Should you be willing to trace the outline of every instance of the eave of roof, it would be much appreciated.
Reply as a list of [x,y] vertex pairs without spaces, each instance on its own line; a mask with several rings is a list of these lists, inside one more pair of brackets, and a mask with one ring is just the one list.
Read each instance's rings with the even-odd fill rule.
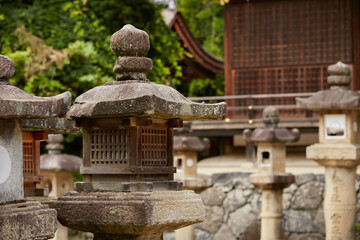
[[185,46],[188,50],[201,65],[211,72],[216,73],[224,73],[224,60],[214,56],[206,52],[196,40],[193,36],[186,23],[186,22],[181,13],[175,10],[163,9],[162,14],[165,22],[168,26],[176,31],[182,41],[184,42]]

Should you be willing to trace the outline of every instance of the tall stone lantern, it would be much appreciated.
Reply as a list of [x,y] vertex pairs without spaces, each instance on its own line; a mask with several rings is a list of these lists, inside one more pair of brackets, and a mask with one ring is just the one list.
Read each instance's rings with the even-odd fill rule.
[[261,239],[264,240],[270,239],[283,240],[282,221],[283,216],[282,209],[282,197],[283,189],[287,187],[294,182],[294,175],[285,172],[286,150],[285,143],[297,141],[300,137],[300,133],[298,129],[293,129],[290,131],[284,128],[278,128],[279,117],[279,112],[274,106],[269,106],[263,110],[263,120],[266,127],[255,129],[252,133],[249,129],[245,130],[243,134],[246,141],[257,143],[257,157],[258,173],[252,174],[250,177],[250,181],[258,188],[262,190],[261,224]]
[[45,98],[33,96],[19,89],[6,81],[13,76],[15,69],[12,60],[0,54],[0,205],[0,239],[47,239],[53,237],[56,230],[56,210],[49,209],[47,205],[43,205],[37,202],[24,202],[23,165],[23,157],[22,128],[21,119],[30,118],[51,118],[65,115],[70,106],[71,96],[69,92],[53,97]]
[[225,115],[226,104],[200,104],[189,101],[172,87],[152,83],[146,79],[145,72],[152,69],[152,60],[145,57],[150,47],[150,42],[147,33],[128,24],[113,34],[110,41],[111,50],[116,56],[115,72],[117,81],[107,83],[103,86],[96,87],[78,97],[68,114],[83,130],[84,135],[83,142],[84,153],[81,171],[84,177],[84,182],[76,183],[74,192],[70,192],[59,198],[56,204],[59,220],[63,225],[83,231],[94,232],[94,239],[161,239],[162,233],[202,221],[206,212],[199,196],[192,191],[182,191],[182,184],[173,180],[175,169],[173,165],[173,128],[182,126],[182,120],[207,119],[221,119]]
[[355,239],[355,224],[356,204],[355,189],[356,169],[360,159],[360,134],[359,127],[360,93],[348,89],[351,82],[350,74],[352,69],[347,65],[339,62],[337,64],[328,66],[328,82],[330,89],[317,92],[312,96],[308,98],[296,98],[298,107],[319,112],[320,116],[319,121],[319,143],[307,147],[306,152],[307,159],[312,159],[320,165],[325,166],[325,180],[326,188],[324,200],[324,211],[326,231],[326,239]]

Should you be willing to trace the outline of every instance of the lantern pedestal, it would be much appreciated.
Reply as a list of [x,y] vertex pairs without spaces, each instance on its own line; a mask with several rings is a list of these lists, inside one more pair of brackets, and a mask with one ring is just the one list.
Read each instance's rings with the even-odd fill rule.
[[307,148],[307,158],[313,159],[320,165],[325,166],[325,178],[326,188],[324,200],[324,212],[326,227],[326,233],[327,239],[338,239],[342,238],[347,239],[355,239],[356,195],[355,190],[356,172],[356,167],[359,163],[360,159],[360,146],[353,144],[315,144]]
[[57,228],[56,215],[56,211],[52,209],[45,205],[41,204],[37,202],[22,202],[24,203],[8,204],[0,206],[0,239],[39,239],[39,240],[52,238]]
[[[205,212],[200,196],[191,191],[182,191],[132,192],[128,193],[120,192],[70,192],[59,198],[56,204],[56,208],[58,211],[58,218],[61,224],[82,231],[93,232],[96,239],[158,239],[153,236],[162,236],[163,232],[183,227],[203,220]],[[126,236],[126,238],[120,238]]]
[[295,180],[293,174],[281,173],[259,173],[250,175],[250,182],[254,184],[258,188],[262,190],[262,196],[261,219],[261,239],[272,239],[281,240],[283,239],[282,222],[283,215],[282,210],[282,197],[283,189],[291,185]]

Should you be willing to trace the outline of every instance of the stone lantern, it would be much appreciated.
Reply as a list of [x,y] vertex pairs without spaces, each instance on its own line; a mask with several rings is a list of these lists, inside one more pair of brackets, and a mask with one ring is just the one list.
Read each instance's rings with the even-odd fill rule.
[[297,106],[304,109],[316,111],[320,113],[319,124],[319,143],[307,147],[306,152],[307,159],[312,159],[320,165],[325,166],[325,180],[326,188],[324,200],[324,211],[326,231],[326,239],[355,239],[355,226],[356,204],[355,189],[356,169],[360,159],[360,137],[358,127],[359,125],[360,93],[348,89],[351,82],[350,74],[352,69],[347,65],[339,62],[337,64],[328,66],[328,82],[330,89],[320,91],[308,98],[297,98]]
[[8,83],[7,80],[13,76],[15,69],[12,60],[0,54],[0,160],[0,239],[47,239],[54,236],[56,229],[56,210],[49,209],[47,205],[43,205],[37,202],[24,202],[23,165],[23,159],[22,128],[21,119],[30,118],[52,118],[65,115],[70,106],[71,94],[67,92],[57,96],[45,98],[33,96],[23,91]]
[[131,25],[127,25],[111,36],[110,44],[111,50],[116,56],[115,72],[117,81],[107,83],[103,86],[95,87],[77,98],[68,114],[83,130],[84,135],[83,142],[83,165],[80,172],[84,175],[84,182],[75,184],[75,192],[70,192],[59,198],[56,204],[59,220],[63,225],[83,231],[94,232],[94,239],[161,239],[162,233],[199,222],[204,219],[205,210],[199,196],[192,191],[182,191],[182,184],[173,180],[175,169],[173,165],[173,128],[182,126],[182,120],[205,119],[221,119],[225,115],[226,104],[200,104],[189,101],[173,88],[152,83],[146,79],[145,72],[152,69],[152,60],[145,57],[150,47],[149,37],[146,32],[135,28]]
[[290,130],[283,128],[279,128],[277,127],[279,120],[279,112],[274,106],[269,106],[263,110],[263,120],[266,127],[255,129],[252,133],[249,129],[245,130],[243,134],[246,141],[257,143],[257,159],[258,173],[250,175],[250,180],[256,187],[262,190],[261,224],[261,239],[264,240],[266,239],[283,240],[282,221],[283,214],[282,211],[282,197],[283,189],[292,184],[295,180],[293,175],[285,172],[286,150],[285,143],[297,141],[300,136],[299,129],[294,129]]
[[64,147],[62,143],[64,139],[63,134],[49,134],[48,140],[48,144],[45,146],[49,153],[40,156],[40,167],[43,178],[41,185],[43,187],[49,188],[49,197],[59,197],[70,191],[73,191],[73,172],[79,171],[82,163],[82,159],[76,156],[71,155],[67,154],[61,153]]
[[[177,173],[175,175],[175,179],[183,182],[185,189],[193,190],[198,193],[199,192],[208,186],[206,179],[202,177],[197,175],[198,152],[204,151],[210,148],[210,143],[208,139],[199,140],[201,139],[199,137],[190,135],[191,129],[191,122],[185,122],[183,128],[176,129],[174,139],[174,143],[173,147],[174,153],[174,165],[177,169]],[[184,228],[179,229],[175,231],[175,238],[179,240],[185,239],[190,240],[194,239],[194,235],[195,225],[191,225]]]
[[202,188],[206,187],[205,179],[198,177],[197,173],[198,153],[199,152],[209,149],[210,143],[208,139],[206,138],[201,141],[199,137],[190,135],[191,127],[191,122],[186,122],[183,128],[175,132],[173,150],[174,148],[174,165],[177,169],[177,172],[175,178],[184,182],[184,188],[197,191],[198,190],[202,190]]

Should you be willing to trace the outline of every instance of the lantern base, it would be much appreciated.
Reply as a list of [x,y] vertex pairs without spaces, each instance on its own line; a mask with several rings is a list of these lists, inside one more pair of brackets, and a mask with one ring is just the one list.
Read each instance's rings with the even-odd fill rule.
[[74,189],[79,192],[86,191],[88,192],[93,191],[99,191],[120,192],[145,192],[162,191],[166,190],[171,191],[181,191],[183,188],[183,183],[175,181],[157,181],[153,182],[74,182]]
[[36,202],[21,202],[23,203],[18,203],[2,205],[0,207],[0,239],[36,239],[40,240],[54,238],[57,227],[57,214],[55,210],[51,209],[47,206]]
[[167,191],[145,192],[132,192],[128,193],[122,192],[68,192],[64,196],[59,197],[55,207],[58,213],[58,219],[62,225],[85,232],[92,232],[97,236],[114,236],[119,235],[144,236],[152,234],[160,234],[164,232],[180,228],[203,221],[205,217],[205,208],[199,195],[187,190],[188,191]]
[[264,190],[278,190],[283,189],[289,186],[293,183],[294,183],[295,179],[294,175],[287,173],[276,172],[272,173],[268,172],[270,173],[257,173],[250,175],[250,182],[256,186],[258,188]]

